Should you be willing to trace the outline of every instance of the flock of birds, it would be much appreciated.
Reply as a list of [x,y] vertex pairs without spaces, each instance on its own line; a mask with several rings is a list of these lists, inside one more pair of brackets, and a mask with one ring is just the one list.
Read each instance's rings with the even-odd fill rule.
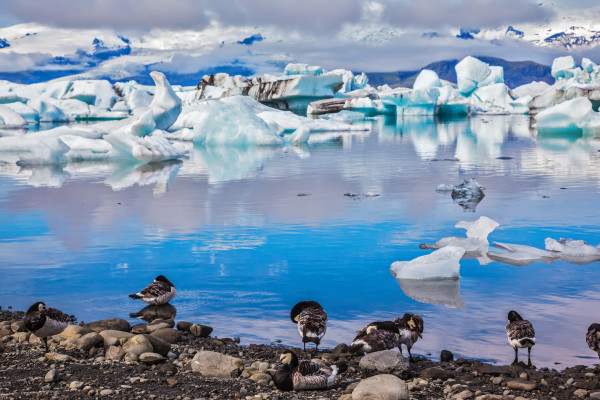
[[[407,313],[391,321],[374,321],[358,331],[348,350],[356,355],[397,348],[402,352],[401,344],[406,345],[410,361],[414,362],[411,352],[412,347],[422,335],[424,328],[423,318],[416,314]],[[280,357],[281,365],[273,377],[276,387],[281,390],[320,389],[330,387],[338,373],[344,372],[348,365],[342,362],[332,366],[316,361],[300,360],[292,350],[285,350]],[[327,329],[327,314],[317,301],[301,301],[292,308],[290,315],[292,321],[297,324],[299,333],[306,352],[306,343],[314,343],[316,351]],[[42,302],[36,302],[26,312],[24,322],[28,330],[43,340],[47,352],[48,348],[47,338],[60,333],[71,323],[75,323],[75,317],[53,308],[49,308]],[[516,353],[513,365],[518,363],[518,348],[528,348],[528,365],[531,366],[531,349],[536,343],[534,328],[530,321],[525,320],[515,311],[509,311],[506,328],[507,340]],[[128,296],[153,305],[167,304],[176,294],[175,286],[163,275],[159,275],[145,289]],[[600,356],[600,324],[594,323],[588,329],[586,340],[588,346]]]

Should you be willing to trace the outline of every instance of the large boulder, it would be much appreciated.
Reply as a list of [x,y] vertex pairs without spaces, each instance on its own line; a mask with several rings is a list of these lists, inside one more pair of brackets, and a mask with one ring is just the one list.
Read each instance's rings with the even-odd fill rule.
[[390,374],[399,375],[409,370],[410,366],[408,360],[395,350],[385,350],[371,353],[364,356],[359,363],[359,368],[365,373],[369,375],[386,374]]
[[108,330],[115,330],[120,331],[129,332],[131,328],[130,324],[126,321],[122,319],[116,318],[106,319],[87,323],[84,326],[97,332]]
[[396,376],[387,374],[377,375],[360,381],[352,393],[352,400],[409,400],[409,394],[407,386],[405,382]]
[[68,339],[75,336],[82,336],[95,331],[91,329],[77,325],[75,325],[70,324],[57,336],[59,336],[65,339]]
[[132,353],[138,356],[144,353],[154,352],[153,346],[149,340],[143,335],[135,335],[128,340],[122,347],[125,353]]
[[240,370],[244,362],[239,358],[234,357],[210,351],[199,351],[194,357],[191,363],[191,367],[193,372],[201,374],[203,376],[224,379],[236,378],[239,374]]

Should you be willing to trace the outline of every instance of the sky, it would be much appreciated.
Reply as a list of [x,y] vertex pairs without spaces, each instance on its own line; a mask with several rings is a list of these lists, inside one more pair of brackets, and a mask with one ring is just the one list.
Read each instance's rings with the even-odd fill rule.
[[[248,32],[264,34],[265,40],[251,49],[257,65],[263,60],[281,59],[320,65],[328,69],[343,68],[359,71],[389,71],[422,67],[430,62],[473,55],[496,56],[511,60],[532,60],[547,64],[565,51],[532,45],[523,41],[490,39],[471,41],[456,39],[455,35],[462,29],[470,30],[483,29],[505,31],[509,24],[517,28],[541,25],[560,20],[564,15],[600,15],[600,9],[596,0],[334,0],[305,0],[301,3],[275,0],[179,0],[175,4],[157,0],[6,0],[0,0],[0,28],[16,24],[33,22],[51,27],[77,30],[108,29],[127,36],[148,37],[160,32],[214,32],[215,28],[227,33],[227,39],[237,32],[240,41]],[[225,62],[246,57],[248,50],[218,50],[207,52],[195,49],[193,53],[174,55],[165,68],[190,70],[192,64],[212,58]],[[41,48],[26,54],[14,47],[0,50],[0,71],[38,65],[48,50]],[[581,57],[584,53],[575,51],[574,56]],[[221,42],[215,39],[213,49]]]

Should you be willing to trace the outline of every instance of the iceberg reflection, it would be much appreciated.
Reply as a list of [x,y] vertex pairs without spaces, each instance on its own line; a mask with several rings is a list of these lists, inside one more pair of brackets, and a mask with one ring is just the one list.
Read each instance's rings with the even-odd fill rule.
[[396,279],[405,295],[419,302],[437,305],[443,305],[449,308],[461,308],[466,305],[460,294],[460,279],[454,279],[418,280],[416,279]]

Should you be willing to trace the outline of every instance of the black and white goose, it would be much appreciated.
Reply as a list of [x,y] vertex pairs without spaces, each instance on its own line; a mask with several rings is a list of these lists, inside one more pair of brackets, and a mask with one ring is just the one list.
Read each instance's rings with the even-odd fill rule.
[[160,275],[153,279],[155,280],[138,293],[128,295],[134,299],[139,299],[149,304],[158,305],[165,304],[174,298],[176,291],[175,287],[164,275]]
[[274,383],[277,388],[284,391],[322,389],[330,387],[338,373],[343,372],[347,366],[345,364],[329,366],[323,363],[306,360],[298,360],[297,355],[293,352],[288,350],[281,354],[280,359],[282,365],[277,370],[274,376]]
[[600,324],[594,323],[589,326],[586,336],[586,341],[590,349],[597,353],[600,358]]
[[535,345],[535,333],[532,324],[528,320],[524,320],[516,311],[510,311],[508,314],[508,323],[506,326],[506,332],[509,344],[512,346],[515,352],[515,358],[512,365],[518,364],[518,348],[528,348],[528,365],[531,366],[531,360],[530,355],[532,346]]
[[393,321],[377,321],[369,324],[359,331],[358,331],[348,350],[352,353],[367,353],[392,349],[397,346],[399,337],[399,329]]
[[292,309],[290,315],[292,321],[298,325],[298,331],[302,339],[305,352],[306,350],[306,342],[312,342],[316,344],[316,349],[318,352],[318,346],[326,331],[327,325],[327,314],[318,302],[314,301],[303,301],[296,304]]
[[424,328],[424,322],[421,316],[417,314],[405,313],[403,317],[396,318],[394,322],[399,330],[398,347],[402,354],[402,349],[401,345],[404,344],[407,348],[409,354],[409,358],[412,363],[414,361],[412,357],[411,350],[413,346],[422,335]]
[[48,345],[47,338],[60,333],[63,332],[69,323],[74,323],[76,319],[73,315],[68,315],[57,309],[51,308],[47,308],[43,302],[35,302],[27,311],[25,315],[24,321],[26,329],[44,341],[46,351],[48,351]]

